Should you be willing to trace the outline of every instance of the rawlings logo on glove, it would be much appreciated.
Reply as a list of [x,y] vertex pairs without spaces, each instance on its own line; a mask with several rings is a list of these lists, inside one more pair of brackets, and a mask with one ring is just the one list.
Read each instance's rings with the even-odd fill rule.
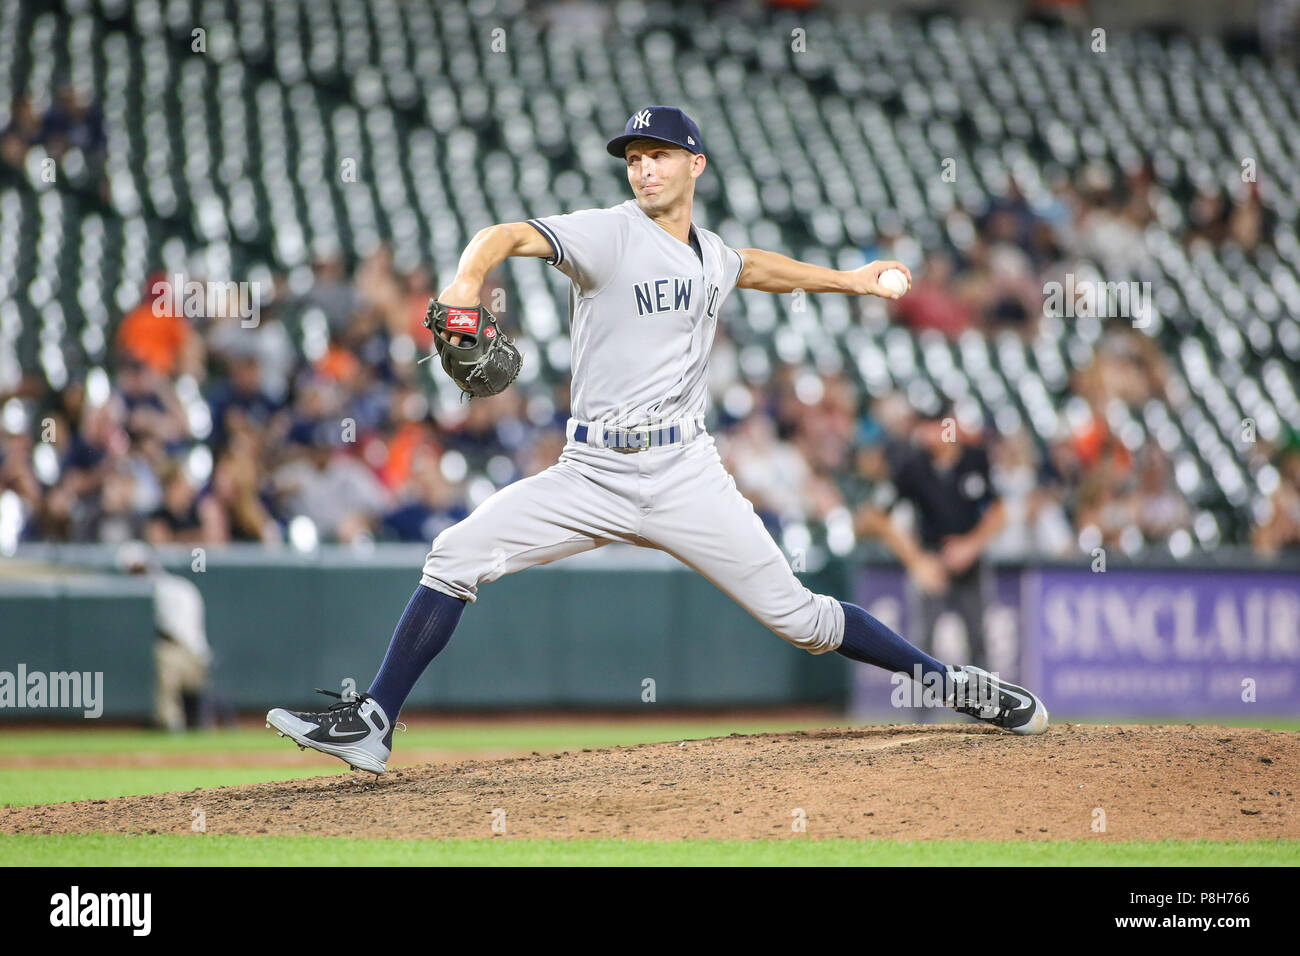
[[477,309],[454,308],[448,308],[445,325],[448,331],[465,332],[473,333],[478,331],[479,313]]
[[[444,369],[463,391],[472,397],[487,397],[498,394],[515,381],[522,366],[522,357],[509,338],[498,329],[496,317],[481,306],[471,308],[450,306],[431,299],[423,324],[434,332],[434,345]],[[460,335],[457,345],[449,340],[452,335]],[[445,332],[449,339],[441,336]]]

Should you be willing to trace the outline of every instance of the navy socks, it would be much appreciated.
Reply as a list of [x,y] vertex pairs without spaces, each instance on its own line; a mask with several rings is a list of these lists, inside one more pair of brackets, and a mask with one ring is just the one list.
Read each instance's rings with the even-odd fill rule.
[[466,602],[420,584],[416,589],[396,627],[383,662],[368,692],[380,705],[391,721],[396,721],[400,710],[416,682],[436,655],[446,646],[463,612]]
[[[445,648],[463,612],[466,602],[421,585],[417,587],[396,627],[384,660],[368,692],[380,705],[391,720],[395,720],[416,682],[437,654]],[[943,677],[948,673],[945,665],[908,642],[857,605],[841,601],[845,617],[845,634],[837,652],[853,660],[915,677],[919,666],[921,677],[933,673]]]
[[877,666],[893,672],[903,672],[912,677],[916,676],[918,666],[922,677],[932,673],[945,677],[947,673],[946,666],[907,641],[857,605],[840,601],[844,610],[845,630],[843,641],[837,651],[852,660]]

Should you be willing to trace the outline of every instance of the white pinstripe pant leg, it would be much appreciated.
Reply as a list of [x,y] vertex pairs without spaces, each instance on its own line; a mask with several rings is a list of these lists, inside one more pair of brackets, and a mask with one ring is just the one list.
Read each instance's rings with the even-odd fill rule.
[[615,540],[632,540],[637,513],[632,493],[635,488],[635,468],[625,456],[569,443],[556,464],[539,473],[503,487],[480,504],[468,517],[438,534],[427,557],[420,584],[470,602],[477,600],[477,586],[511,573],[593,549]]
[[706,434],[684,446],[645,454],[670,454],[674,457],[646,486],[651,507],[641,525],[641,535],[651,544],[671,554],[715,584],[779,637],[815,655],[838,649],[844,634],[843,608],[834,597],[814,593],[797,579],[786,557],[723,466],[712,437]]

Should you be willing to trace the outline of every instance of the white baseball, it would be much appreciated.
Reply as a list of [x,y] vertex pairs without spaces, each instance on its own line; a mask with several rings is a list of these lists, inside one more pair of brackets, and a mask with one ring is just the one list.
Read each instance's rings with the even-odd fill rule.
[[904,272],[895,268],[886,269],[880,276],[878,282],[880,287],[896,296],[901,296],[909,290],[909,282]]

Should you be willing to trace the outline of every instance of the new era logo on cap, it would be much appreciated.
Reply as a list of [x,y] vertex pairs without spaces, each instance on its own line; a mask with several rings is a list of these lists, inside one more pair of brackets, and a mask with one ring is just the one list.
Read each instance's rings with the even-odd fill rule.
[[623,134],[611,140],[607,145],[608,152],[615,157],[624,158],[626,145],[634,140],[641,138],[653,139],[679,146],[697,154],[704,152],[700,131],[696,123],[679,108],[667,106],[648,106],[638,110],[629,118]]

